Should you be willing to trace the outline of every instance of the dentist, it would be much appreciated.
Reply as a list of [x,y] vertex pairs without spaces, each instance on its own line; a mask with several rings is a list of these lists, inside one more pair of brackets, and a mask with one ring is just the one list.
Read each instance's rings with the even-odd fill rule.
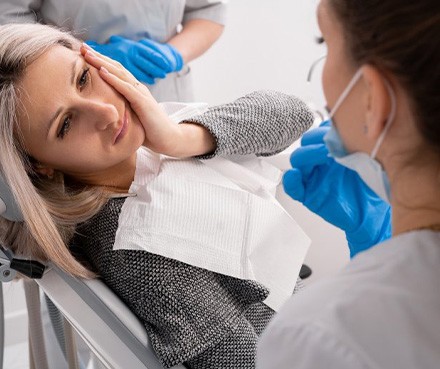
[[[284,184],[286,192],[309,208],[346,231],[352,259],[348,266],[336,275],[316,283],[293,297],[270,323],[260,341],[257,358],[257,368],[348,368],[439,368],[440,358],[440,98],[440,3],[436,0],[403,1],[399,0],[321,0],[317,10],[319,26],[328,48],[322,79],[323,89],[330,112],[331,125],[321,127],[305,136],[302,147],[292,154],[292,169],[284,175]],[[382,202],[374,199],[375,193],[390,203],[391,210]],[[356,174],[366,183],[367,196],[356,178]],[[392,237],[387,241],[389,229],[389,216],[392,223]],[[378,246],[368,248],[378,241]]]

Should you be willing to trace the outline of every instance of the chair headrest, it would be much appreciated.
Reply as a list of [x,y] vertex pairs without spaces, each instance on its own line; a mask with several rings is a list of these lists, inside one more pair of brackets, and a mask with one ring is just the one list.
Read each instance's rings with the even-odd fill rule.
[[15,200],[9,187],[6,183],[2,175],[0,173],[0,216],[12,221],[23,221],[23,217],[21,212]]

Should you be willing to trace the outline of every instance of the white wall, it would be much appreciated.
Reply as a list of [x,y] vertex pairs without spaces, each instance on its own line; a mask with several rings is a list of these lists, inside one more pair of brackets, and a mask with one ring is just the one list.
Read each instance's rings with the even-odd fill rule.
[[197,98],[210,103],[216,103],[227,102],[248,92],[260,89],[276,89],[284,92],[303,96],[307,90],[306,76],[311,63],[326,52],[323,46],[315,44],[314,38],[319,35],[315,19],[315,10],[318,0],[229,0],[228,22],[224,33],[220,39],[208,53],[192,63],[195,80],[195,87]]
[[[315,87],[312,91],[306,82],[306,77],[310,64],[325,52],[324,48],[315,44],[314,39],[319,33],[316,26],[315,15],[316,0],[231,0],[228,23],[223,36],[214,47],[198,60],[192,63],[196,96],[198,100],[214,104],[228,102],[249,92],[260,89],[274,89],[299,96],[308,101],[314,96],[319,97],[317,89],[319,78],[314,79]],[[342,232],[324,222],[300,204],[281,194],[288,210],[294,213],[297,221],[312,239],[312,245],[305,262],[312,267],[314,273],[310,281],[321,278],[338,269],[348,260],[348,253],[344,236]],[[24,300],[21,284],[13,283],[4,286],[6,314],[6,340],[10,344],[26,338],[26,321]],[[288,157],[284,165],[288,166]]]

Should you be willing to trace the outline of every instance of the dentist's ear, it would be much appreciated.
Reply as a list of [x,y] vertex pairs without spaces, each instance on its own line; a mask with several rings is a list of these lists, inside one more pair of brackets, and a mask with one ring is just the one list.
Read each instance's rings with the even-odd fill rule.
[[362,71],[363,79],[366,89],[366,103],[365,132],[367,137],[373,141],[376,141],[384,128],[387,120],[391,112],[391,98],[383,74],[375,67],[371,65],[365,65],[361,67]]

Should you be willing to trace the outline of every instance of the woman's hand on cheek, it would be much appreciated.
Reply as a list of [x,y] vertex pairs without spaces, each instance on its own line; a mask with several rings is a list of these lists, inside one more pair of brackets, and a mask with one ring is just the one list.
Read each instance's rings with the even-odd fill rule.
[[154,151],[163,154],[176,157],[187,157],[205,154],[214,150],[215,146],[214,140],[210,134],[204,127],[193,124],[175,124],[166,114],[153,97],[146,86],[137,81],[133,75],[124,68],[121,64],[94,51],[90,50],[87,46],[82,46],[81,52],[87,62],[94,67],[98,69],[101,77],[105,81],[123,96],[129,103],[132,109],[140,121],[145,131],[145,140],[144,145]]

